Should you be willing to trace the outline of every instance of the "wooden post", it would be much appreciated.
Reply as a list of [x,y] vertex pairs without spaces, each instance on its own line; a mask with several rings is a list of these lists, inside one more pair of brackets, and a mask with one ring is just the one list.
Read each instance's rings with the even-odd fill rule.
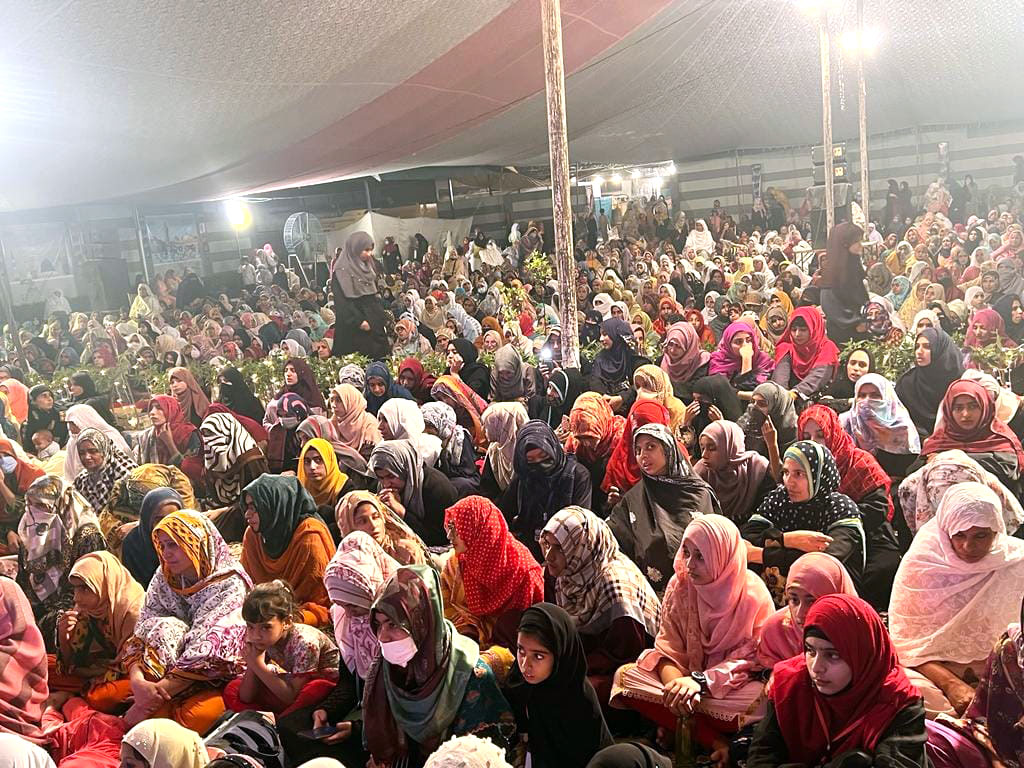
[[575,281],[576,271],[573,236],[569,161],[565,109],[565,89],[559,0],[541,0],[542,26],[552,194],[555,246],[554,260],[559,289],[560,307],[562,366],[568,368],[579,368],[580,364]]
[[870,200],[867,119],[866,104],[866,83],[864,73],[864,59],[866,54],[864,43],[864,0],[858,0],[858,87],[859,123],[859,151],[861,186],[861,204],[865,217],[865,238],[867,233],[866,223],[870,220]]
[[[826,240],[835,223],[834,188],[834,164],[832,134],[830,58],[830,40],[828,27],[827,8],[821,7],[819,14],[819,33],[821,72],[821,84],[823,111],[822,119],[825,160],[825,196],[826,218]],[[815,248],[823,247],[823,244],[814,243]]]

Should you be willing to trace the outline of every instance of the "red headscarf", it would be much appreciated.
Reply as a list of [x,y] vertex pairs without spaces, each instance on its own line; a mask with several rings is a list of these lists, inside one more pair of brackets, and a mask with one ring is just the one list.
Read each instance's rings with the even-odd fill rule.
[[458,536],[467,546],[467,551],[458,555],[461,574],[468,608],[471,613],[479,617],[499,615],[511,611],[521,611],[544,599],[544,582],[542,569],[526,547],[511,535],[503,514],[491,501],[481,496],[474,495],[462,499],[445,511],[445,529],[453,527]]
[[803,654],[775,665],[770,693],[790,761],[806,765],[819,765],[847,751],[860,750],[872,753],[895,716],[906,707],[920,700],[920,695],[901,667],[889,634],[876,611],[859,597],[845,594],[833,594],[819,597],[810,609],[805,622],[805,635],[813,627],[825,635],[852,670],[852,682],[843,692],[827,696],[819,693],[811,680]]
[[[609,458],[613,449],[621,437],[625,428],[626,420],[621,416],[616,416],[603,396],[595,392],[586,392],[579,396],[572,407],[569,416],[570,439],[566,442],[566,452],[573,453],[586,462],[594,462],[604,458]],[[578,436],[592,437],[598,440],[598,447],[593,451],[584,448],[576,441]]]
[[684,310],[683,314],[686,321],[692,325],[696,332],[701,344],[715,346],[716,340],[713,331],[708,327],[700,310],[692,308]]
[[431,399],[430,391],[435,381],[435,377],[426,373],[425,369],[420,361],[413,357],[406,357],[400,364],[398,371],[399,378],[404,371],[410,371],[415,378],[409,389],[412,395],[422,404]]
[[[1019,466],[1024,469],[1024,451],[1018,438],[1005,423],[996,418],[993,398],[978,381],[960,379],[950,384],[940,406],[943,423],[923,442],[921,454],[927,455],[943,451],[957,449],[970,453],[1001,452],[1015,452]],[[952,413],[953,402],[957,396],[967,396],[979,404],[983,412],[977,426],[968,432],[958,424]]]
[[150,402],[150,406],[157,405],[163,413],[167,422],[166,426],[170,431],[175,446],[179,452],[184,453],[192,434],[197,428],[185,419],[185,415],[177,398],[170,395],[155,395]]
[[25,461],[21,458],[11,442],[5,438],[0,437],[0,455],[10,456],[16,460],[17,466],[15,473],[17,492],[23,494],[34,481],[46,474],[44,470]]
[[1007,336],[1005,328],[1005,323],[1002,317],[995,309],[983,308],[975,312],[969,324],[964,343],[965,348],[977,348],[981,346],[976,338],[976,328],[980,326],[992,333],[996,334],[1000,344],[1006,347],[1014,348],[1018,345]]
[[669,425],[670,416],[666,407],[660,403],[652,400],[638,400],[633,406],[626,420],[623,432],[613,450],[608,463],[606,474],[601,487],[607,493],[614,485],[622,495],[640,480],[641,473],[633,451],[633,433],[635,429],[650,423]]
[[835,411],[823,405],[812,405],[802,412],[798,421],[798,439],[804,439],[804,428],[808,421],[814,421],[820,428],[824,436],[825,444],[834,457],[840,477],[839,492],[858,502],[866,495],[880,488],[885,490],[889,507],[888,520],[892,520],[894,509],[891,494],[891,479],[870,453],[856,446],[852,438],[842,427]]
[[[794,376],[799,379],[804,379],[813,368],[826,365],[838,366],[839,348],[827,337],[824,319],[816,307],[808,307],[796,308],[790,317],[789,324],[776,346],[776,365],[789,353],[791,360],[791,369]],[[798,319],[802,320],[811,333],[807,343],[799,346],[794,343],[792,336],[792,326]]]

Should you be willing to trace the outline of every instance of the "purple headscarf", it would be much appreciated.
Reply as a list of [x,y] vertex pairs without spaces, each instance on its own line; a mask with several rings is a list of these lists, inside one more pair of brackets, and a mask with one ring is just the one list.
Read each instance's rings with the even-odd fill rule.
[[747,323],[740,321],[736,321],[727,326],[717,347],[711,355],[709,363],[709,375],[723,374],[731,378],[741,371],[742,363],[740,356],[733,353],[731,346],[732,339],[738,333],[743,332],[751,335],[753,348],[752,370],[756,372],[756,382],[759,384],[767,381],[774,367],[774,362],[770,356],[760,351],[758,333]]

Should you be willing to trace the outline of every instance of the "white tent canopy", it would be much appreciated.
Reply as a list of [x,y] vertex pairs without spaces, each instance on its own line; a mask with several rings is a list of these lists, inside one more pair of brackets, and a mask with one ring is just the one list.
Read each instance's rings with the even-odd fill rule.
[[[3,7],[4,44],[0,50],[0,211],[132,197],[156,202],[209,199],[427,165],[492,164],[547,164],[547,147],[539,0],[351,0],[313,4],[164,0],[31,3],[7,1]],[[812,144],[820,141],[819,63],[816,24],[789,0],[562,0],[571,161],[632,163],[691,159],[738,148]],[[996,3],[920,0],[865,0],[867,21],[882,31],[880,49],[867,65],[870,129],[877,133],[928,125],[994,123],[1024,119],[1018,78],[1024,64],[1022,0]],[[855,0],[835,0],[833,65],[836,138],[856,137],[856,66],[837,41],[853,28]]]

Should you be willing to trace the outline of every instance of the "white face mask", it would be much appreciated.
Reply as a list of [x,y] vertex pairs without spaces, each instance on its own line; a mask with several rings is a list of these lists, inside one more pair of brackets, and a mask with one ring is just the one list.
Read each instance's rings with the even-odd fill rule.
[[403,637],[403,639],[391,642],[380,642],[381,652],[383,657],[387,662],[404,668],[413,658],[417,652],[416,644],[410,636]]
[[17,461],[14,457],[3,455],[5,456],[0,456],[0,467],[4,474],[9,474],[15,471],[18,465]]

